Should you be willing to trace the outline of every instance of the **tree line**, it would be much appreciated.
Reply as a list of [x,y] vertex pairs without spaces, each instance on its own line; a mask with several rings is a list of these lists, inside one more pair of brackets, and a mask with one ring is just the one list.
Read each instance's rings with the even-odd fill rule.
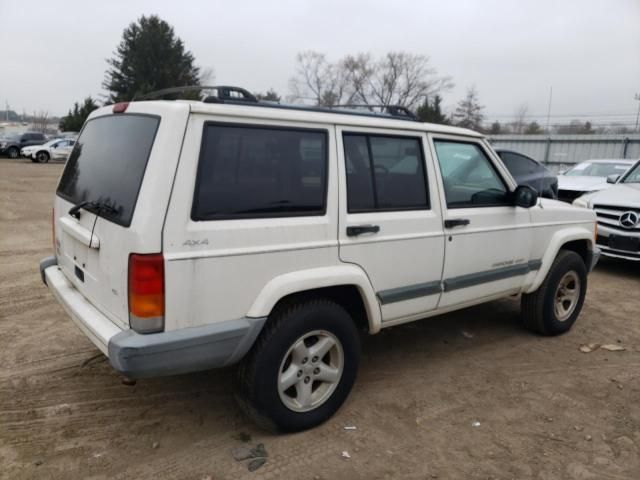
[[[305,51],[297,54],[293,74],[289,81],[288,102],[311,104],[321,106],[351,105],[357,108],[400,106],[412,110],[421,121],[442,124],[449,124],[493,134],[507,133],[542,134],[543,128],[535,121],[526,122],[527,108],[524,104],[516,110],[514,122],[494,122],[484,129],[485,115],[476,87],[471,86],[449,115],[443,112],[443,95],[454,86],[451,77],[439,74],[428,56],[394,50],[378,57],[366,52],[348,55],[336,61],[331,61],[323,52]],[[112,58],[107,60],[108,67],[101,85],[107,93],[104,98],[104,104],[131,100],[137,96],[153,91],[176,86],[202,85],[213,78],[212,69],[202,69],[196,65],[194,56],[175,33],[173,27],[156,15],[141,17],[126,28]],[[100,106],[98,100],[90,96],[73,105],[66,116],[61,119],[59,127],[64,131],[79,131],[89,114]],[[594,132],[589,122],[577,124],[575,120],[557,133],[590,133]],[[270,88],[267,92],[255,94],[258,99],[280,103],[282,96]],[[200,99],[199,92],[190,92],[165,98]]]

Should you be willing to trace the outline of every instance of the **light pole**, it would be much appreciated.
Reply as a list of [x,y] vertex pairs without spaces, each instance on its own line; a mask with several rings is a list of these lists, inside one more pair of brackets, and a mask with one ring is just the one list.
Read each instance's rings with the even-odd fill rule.
[[637,92],[634,96],[634,99],[639,102],[638,106],[638,110],[636,118],[636,121],[635,130],[638,131],[640,115],[640,94],[638,93]]

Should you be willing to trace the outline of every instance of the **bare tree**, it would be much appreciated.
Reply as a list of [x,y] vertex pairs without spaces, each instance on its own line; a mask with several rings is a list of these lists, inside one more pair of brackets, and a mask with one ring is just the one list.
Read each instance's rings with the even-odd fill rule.
[[404,52],[389,52],[375,64],[370,80],[370,96],[374,102],[384,105],[400,105],[414,110],[422,98],[433,95],[452,86],[451,78],[447,77],[438,77],[436,69],[430,65],[428,56],[411,54]]
[[208,85],[214,82],[215,80],[215,70],[211,67],[205,67],[200,69],[199,75],[199,79],[200,85]]
[[521,104],[516,108],[514,118],[513,129],[514,133],[520,134],[524,133],[525,128],[527,124],[526,121],[528,114],[529,109],[527,104]]
[[438,76],[435,68],[431,66],[428,56],[399,52],[390,52],[378,60],[368,53],[361,53],[347,56],[337,63],[330,63],[324,54],[316,52],[301,52],[296,59],[297,66],[295,76],[290,80],[293,100],[308,99],[314,100],[318,105],[333,105],[339,103],[359,103],[367,105],[400,105],[414,110],[424,97],[433,95],[452,86],[451,78]]
[[458,104],[453,114],[453,118],[457,126],[477,130],[481,129],[481,124],[484,117],[482,111],[485,107],[479,104],[477,89],[474,87],[470,87],[467,91],[466,95]]
[[334,65],[328,61],[325,54],[313,51],[307,51],[296,54],[296,73],[290,80],[290,86],[291,94],[289,98],[294,101],[302,101],[309,100],[313,101],[318,105],[325,105],[329,106],[342,103],[346,88],[344,72],[340,65]]
[[47,127],[48,111],[40,111],[37,113],[34,111],[32,119],[33,130],[39,132],[46,133]]

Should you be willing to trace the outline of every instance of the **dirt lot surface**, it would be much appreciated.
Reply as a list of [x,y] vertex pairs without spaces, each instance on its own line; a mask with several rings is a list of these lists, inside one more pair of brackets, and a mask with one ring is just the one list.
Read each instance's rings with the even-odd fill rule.
[[[640,266],[603,260],[591,277],[584,312],[572,332],[558,338],[544,338],[527,333],[518,326],[519,302],[509,299],[363,337],[363,359],[359,376],[350,398],[334,418],[314,431],[278,437],[258,430],[241,415],[232,398],[232,369],[137,382],[127,387],[96,348],[74,326],[40,281],[37,262],[51,252],[51,202],[61,166],[0,159],[0,478],[36,478],[59,479],[81,478],[270,479],[489,479],[640,479]],[[269,456],[266,465],[249,473],[246,462],[235,462],[231,452],[234,447],[264,443]],[[579,346],[590,343],[622,345],[625,351],[580,353]]]

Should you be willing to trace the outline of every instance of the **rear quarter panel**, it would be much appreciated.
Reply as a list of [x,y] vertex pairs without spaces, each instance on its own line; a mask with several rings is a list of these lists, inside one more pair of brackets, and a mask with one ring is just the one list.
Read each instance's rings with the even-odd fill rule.
[[[264,312],[257,307],[251,308],[270,282],[276,277],[318,268],[339,266],[337,232],[338,180],[334,126],[325,124],[278,121],[213,115],[191,114],[164,228],[163,247],[165,258],[166,314],[165,320],[166,330],[196,326],[254,315],[262,316]],[[281,127],[306,128],[326,130],[328,159],[326,214],[322,216],[194,221],[190,218],[203,131],[205,122],[271,125]]]

